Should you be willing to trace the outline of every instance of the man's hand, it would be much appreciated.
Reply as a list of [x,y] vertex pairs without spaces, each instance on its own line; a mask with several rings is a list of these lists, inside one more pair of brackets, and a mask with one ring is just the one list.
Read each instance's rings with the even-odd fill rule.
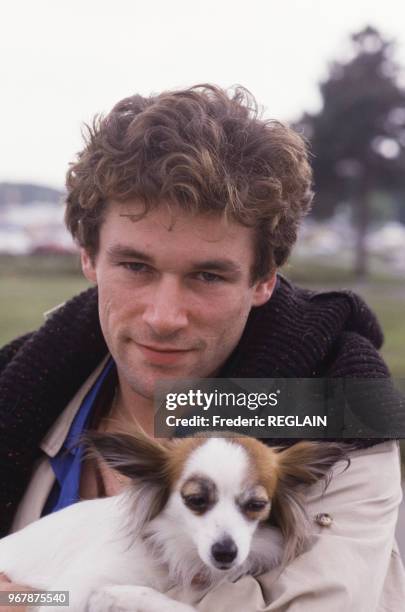
[[[14,583],[4,574],[0,572],[0,593],[10,591],[29,592],[33,589],[25,585]],[[0,606],[0,612],[26,612],[28,608],[25,606]]]

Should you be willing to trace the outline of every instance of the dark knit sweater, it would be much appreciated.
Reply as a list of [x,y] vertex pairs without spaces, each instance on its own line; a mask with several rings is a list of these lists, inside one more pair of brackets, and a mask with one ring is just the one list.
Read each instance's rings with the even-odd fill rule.
[[[39,330],[16,339],[0,351],[0,535],[7,533],[17,506],[27,485],[35,459],[40,455],[39,445],[44,435],[79,388],[107,353],[98,318],[97,291],[92,288],[73,298],[51,316]],[[277,288],[268,304],[252,310],[240,343],[223,368],[221,375],[236,378],[342,377],[383,378],[389,376],[387,368],[378,353],[383,340],[381,330],[374,315],[359,297],[348,291],[316,293],[293,286],[280,276]],[[388,418],[393,407],[388,403],[377,408],[386,412]],[[361,440],[358,445],[366,446],[377,442]]]

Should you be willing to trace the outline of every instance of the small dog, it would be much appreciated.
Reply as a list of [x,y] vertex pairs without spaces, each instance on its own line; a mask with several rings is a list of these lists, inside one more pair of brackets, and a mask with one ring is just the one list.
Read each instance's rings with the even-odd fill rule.
[[[307,547],[311,530],[302,499],[302,487],[329,477],[332,466],[339,460],[348,461],[344,446],[334,443],[300,442],[284,450],[269,447],[256,439],[245,437],[199,437],[159,441],[138,433],[92,434],[90,438],[94,453],[111,467],[131,479],[131,483],[120,495],[80,502],[43,518],[0,541],[0,569],[14,581],[27,584],[37,589],[70,591],[70,610],[77,612],[137,611],[148,612],[192,612],[194,608],[171,599],[162,593],[174,585],[189,586],[205,592],[223,580],[234,580],[245,574],[258,575],[275,566],[284,567]],[[47,606],[39,610],[51,612],[61,609]]]

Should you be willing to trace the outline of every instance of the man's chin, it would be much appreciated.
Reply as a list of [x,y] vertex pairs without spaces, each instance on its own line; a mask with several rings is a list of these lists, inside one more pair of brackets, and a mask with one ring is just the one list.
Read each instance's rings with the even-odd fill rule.
[[131,376],[127,379],[130,387],[132,391],[140,395],[146,399],[153,401],[156,392],[158,388],[159,383],[166,381],[192,378],[193,376],[188,373],[182,372],[174,368],[170,371],[166,368],[153,368],[153,372],[148,371],[146,372],[140,371],[140,375],[135,378]]

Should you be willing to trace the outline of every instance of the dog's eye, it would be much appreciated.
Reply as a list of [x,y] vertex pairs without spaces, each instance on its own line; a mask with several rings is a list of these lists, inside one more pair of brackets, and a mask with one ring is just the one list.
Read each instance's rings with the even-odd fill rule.
[[208,501],[206,497],[202,495],[198,495],[196,494],[194,495],[190,495],[185,497],[184,500],[185,504],[192,510],[201,511],[205,510],[208,505]]
[[267,507],[268,503],[267,501],[263,500],[249,500],[244,506],[244,510],[248,512],[259,512],[263,510]]

